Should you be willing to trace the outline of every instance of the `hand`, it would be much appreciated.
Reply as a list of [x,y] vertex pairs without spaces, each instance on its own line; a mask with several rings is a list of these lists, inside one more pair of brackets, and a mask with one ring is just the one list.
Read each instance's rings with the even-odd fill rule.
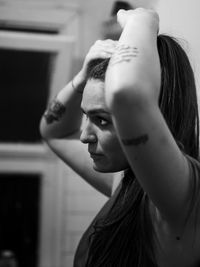
[[146,25],[150,25],[155,27],[158,33],[159,25],[159,17],[157,13],[153,10],[152,9],[136,8],[138,9],[130,10],[125,11],[127,10],[120,9],[117,14],[117,19],[122,28],[124,28],[126,24],[130,22],[136,24],[136,25],[140,25],[142,26],[146,24]]
[[89,51],[86,56],[81,70],[78,75],[79,77],[79,81],[82,81],[82,83],[86,82],[86,77],[88,65],[91,60],[99,58],[106,59],[106,58],[110,58],[114,52],[118,41],[110,40],[112,39],[109,39],[105,40],[99,40],[95,42],[89,50]]

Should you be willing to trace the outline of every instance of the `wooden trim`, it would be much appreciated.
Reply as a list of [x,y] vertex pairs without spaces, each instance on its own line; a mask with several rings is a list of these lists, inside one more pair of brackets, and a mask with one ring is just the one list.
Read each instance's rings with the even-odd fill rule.
[[0,0],[0,25],[3,26],[20,28],[21,27],[26,28],[39,29],[43,29],[60,30],[73,23],[74,18],[80,13],[80,9],[77,4],[69,3],[66,4],[58,1],[18,1]]
[[59,53],[65,46],[69,46],[70,44],[74,42],[74,38],[69,36],[57,34],[45,34],[31,33],[17,32],[1,30],[0,33],[0,47],[2,48],[18,50],[31,51],[39,51],[54,52]]
[[58,34],[53,35],[47,34],[26,33],[18,32],[0,31],[0,48],[11,49],[25,51],[33,51],[52,52],[53,57],[51,63],[50,88],[50,98],[54,97],[70,79],[72,74],[71,72],[72,68],[73,60],[75,45],[75,41],[74,37]]
[[12,159],[18,159],[37,160],[37,161],[42,159],[42,160],[46,159],[47,160],[55,160],[56,158],[54,153],[50,151],[50,149],[44,144],[32,144],[12,143],[14,144],[8,143],[9,144],[4,143],[0,143],[0,160],[2,160],[7,159],[5,160]]

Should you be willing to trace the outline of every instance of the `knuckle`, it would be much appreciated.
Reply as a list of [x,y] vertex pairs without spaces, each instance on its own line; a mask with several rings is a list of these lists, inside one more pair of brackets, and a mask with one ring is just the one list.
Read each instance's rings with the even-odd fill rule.
[[95,43],[95,45],[97,45],[101,44],[102,41],[101,40],[97,40]]

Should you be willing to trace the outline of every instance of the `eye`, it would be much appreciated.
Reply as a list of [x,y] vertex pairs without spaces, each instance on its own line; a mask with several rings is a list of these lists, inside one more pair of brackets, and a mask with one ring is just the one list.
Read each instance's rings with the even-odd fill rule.
[[102,126],[107,126],[109,124],[108,120],[105,119],[101,117],[97,117],[98,124],[100,124]]

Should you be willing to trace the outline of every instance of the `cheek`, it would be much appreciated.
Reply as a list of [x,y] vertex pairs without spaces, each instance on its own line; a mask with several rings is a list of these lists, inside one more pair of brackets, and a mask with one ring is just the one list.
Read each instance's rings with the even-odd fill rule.
[[108,148],[109,150],[107,154],[108,162],[109,160],[109,165],[113,172],[120,171],[124,170],[124,169],[128,168],[129,165],[125,155],[122,149],[118,140],[118,139],[114,140],[113,141]]
[[103,133],[99,139],[99,144],[98,144],[101,151],[104,155],[104,157],[103,161],[95,162],[95,166],[96,170],[106,172],[114,172],[121,171],[129,167],[128,162],[122,149],[118,139],[117,138],[115,134],[107,134]]
[[116,158],[124,156],[124,154],[121,147],[118,139],[116,135],[116,134],[111,133],[104,136],[104,139],[102,139],[102,147],[104,151],[107,156],[112,158]]

